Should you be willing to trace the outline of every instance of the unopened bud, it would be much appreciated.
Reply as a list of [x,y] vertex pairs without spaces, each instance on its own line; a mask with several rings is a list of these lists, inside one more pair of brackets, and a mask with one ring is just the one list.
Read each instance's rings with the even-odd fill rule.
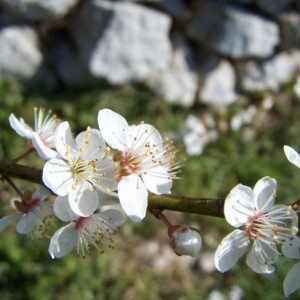
[[202,245],[202,240],[201,236],[197,230],[195,229],[179,226],[181,225],[176,225],[169,228],[169,235],[172,241],[172,246],[177,255],[186,255],[194,257],[198,255],[201,249]]

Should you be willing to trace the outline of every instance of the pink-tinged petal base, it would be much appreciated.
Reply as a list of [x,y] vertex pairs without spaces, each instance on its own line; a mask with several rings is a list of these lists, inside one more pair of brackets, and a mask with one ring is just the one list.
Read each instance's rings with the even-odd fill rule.
[[298,289],[300,288],[300,275],[299,277],[300,271],[300,262],[296,264],[292,267],[292,268],[288,273],[285,278],[283,284],[283,288],[285,296],[288,297]]
[[40,157],[45,160],[50,160],[48,159],[54,158],[58,156],[58,153],[52,149],[50,148],[43,142],[38,134],[34,132],[31,139],[33,147],[34,147]]
[[246,252],[250,242],[245,232],[237,229],[231,233],[224,238],[219,246],[216,251],[214,259],[215,267],[222,273],[227,271],[231,269],[236,263]]
[[52,258],[60,258],[64,256],[70,252],[76,246],[78,242],[79,235],[74,222],[73,222],[63,227],[56,231],[51,239],[48,251]]
[[131,220],[135,222],[139,222],[145,217],[148,203],[148,193],[142,181],[137,175],[133,174],[128,176],[124,176],[119,183],[118,188],[118,192],[120,203],[126,214]]

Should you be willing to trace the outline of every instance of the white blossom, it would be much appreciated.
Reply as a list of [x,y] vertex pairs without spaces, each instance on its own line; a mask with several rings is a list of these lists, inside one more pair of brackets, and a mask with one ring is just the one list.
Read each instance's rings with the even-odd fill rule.
[[10,114],[9,119],[10,126],[21,136],[27,138],[29,141],[29,147],[34,147],[40,157],[47,160],[56,156],[57,152],[50,148],[54,148],[54,134],[58,124],[59,124],[59,121],[55,115],[51,115],[51,110],[46,114],[44,108],[40,108],[34,107],[34,127],[33,129],[25,123],[21,117],[19,120],[13,115],[15,114]]
[[286,145],[284,147],[284,151],[286,156],[288,160],[299,168],[300,168],[300,154],[291,147]]
[[[287,297],[293,293],[300,288],[300,262],[297,262],[288,273],[285,278],[283,284],[284,293],[286,297]],[[292,239],[287,241],[283,244],[282,251],[285,256],[292,259],[300,259],[300,238],[296,236]]]
[[43,169],[43,183],[56,194],[60,196],[68,196],[69,202],[72,210],[78,215],[86,217],[92,214],[101,202],[103,198],[98,191],[109,193],[117,188],[117,184],[113,177],[114,173],[113,160],[105,155],[107,151],[105,143],[99,130],[89,128],[85,131],[80,133],[74,141],[72,136],[68,122],[63,122],[58,126],[55,136],[55,147],[62,158],[54,158],[46,162]]
[[46,230],[45,226],[46,226],[49,219],[53,214],[53,210],[52,205],[44,200],[50,196],[50,192],[45,188],[42,188],[32,193],[22,201],[14,201],[18,213],[11,215],[5,216],[0,219],[0,231],[2,231],[9,225],[13,222],[17,221],[16,225],[16,229],[17,233],[40,237],[45,234],[44,230]]
[[282,243],[299,231],[297,225],[298,220],[296,212],[290,206],[282,205],[274,205],[277,185],[276,180],[269,177],[264,177],[257,182],[253,190],[249,187],[240,184],[235,187],[226,198],[224,208],[224,212],[227,222],[237,229],[244,225],[244,230],[236,229],[224,238],[218,248],[215,254],[215,266],[220,272],[225,272],[232,268],[239,258],[245,254],[252,240],[253,243],[252,249],[248,254],[246,260],[247,265],[256,273],[271,273],[275,270],[273,265],[278,259],[280,254],[277,249],[277,245]]
[[141,220],[145,217],[147,206],[148,191],[157,194],[162,194],[169,193],[172,186],[172,179],[175,178],[178,166],[174,162],[174,157],[176,153],[173,146],[168,141],[164,142],[159,133],[152,125],[142,124],[135,126],[129,126],[126,120],[118,114],[108,109],[99,110],[98,121],[100,130],[105,140],[112,148],[116,150],[113,156],[115,164],[115,178],[118,183],[118,194],[121,205],[126,213],[133,221],[137,222]]
[[123,223],[124,219],[123,215],[119,210],[111,209],[101,212],[97,210],[94,213],[87,217],[77,216],[71,209],[67,197],[58,196],[54,203],[54,211],[56,216],[61,220],[65,222],[70,222],[69,224],[57,230],[52,237],[49,246],[49,253],[52,258],[60,258],[69,253],[72,249],[76,248],[78,256],[81,253],[84,257],[86,252],[89,252],[91,246],[98,250],[99,252],[103,253],[104,246],[112,248],[113,244],[112,236]]

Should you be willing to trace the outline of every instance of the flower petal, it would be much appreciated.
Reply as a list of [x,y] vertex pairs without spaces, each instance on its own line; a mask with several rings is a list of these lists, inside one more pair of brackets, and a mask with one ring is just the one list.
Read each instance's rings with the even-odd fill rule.
[[292,268],[288,273],[285,278],[283,284],[283,288],[285,296],[288,297],[298,289],[300,288],[300,275],[299,277],[300,271],[300,262],[296,264],[292,267]]
[[16,225],[16,231],[20,234],[29,234],[34,228],[38,219],[33,213],[25,213],[27,214],[23,214],[21,218],[18,221]]
[[60,123],[57,127],[55,133],[55,146],[58,152],[63,158],[68,159],[70,151],[77,151],[77,147],[76,146],[75,141],[72,135],[69,124],[66,120],[65,122]]
[[294,240],[288,240],[283,244],[282,251],[285,256],[292,259],[300,259],[300,238],[296,236],[292,239]]
[[54,158],[46,162],[43,168],[43,173],[42,177],[44,184],[56,194],[60,196],[64,196],[68,194],[72,188],[73,180],[72,174],[69,167],[63,160]]
[[1,218],[0,219],[0,232],[4,230],[7,227],[13,222],[19,219],[22,215],[19,213],[16,214],[5,216]]
[[169,193],[172,186],[172,181],[166,169],[160,166],[147,170],[147,173],[142,175],[143,180],[146,187],[149,191],[155,194],[167,194]]
[[50,192],[47,188],[44,187],[42,187],[38,189],[33,193],[31,198],[34,200],[34,199],[38,199],[42,201],[43,201],[52,194]]
[[104,140],[99,130],[95,129],[90,129],[89,131],[85,131],[78,134],[75,140],[78,149],[82,149],[81,153],[81,157],[84,159],[89,160],[94,160],[96,157],[99,161],[100,160],[104,157],[106,145]]
[[119,228],[120,226],[124,224],[125,219],[123,214],[120,210],[112,209],[107,209],[101,213],[101,217],[104,219],[115,229]]
[[246,260],[247,265],[255,272],[259,274],[268,274],[274,272],[275,268],[274,268],[273,264],[277,262],[279,255],[275,245],[267,244],[258,240],[254,242],[254,243],[251,250],[248,254]]
[[118,192],[120,203],[126,214],[131,220],[135,222],[139,222],[145,217],[148,203],[147,199],[148,193],[143,182],[135,173],[131,175],[122,177],[121,181],[119,183],[118,188]]
[[245,232],[237,229],[231,233],[224,238],[216,250],[214,259],[215,267],[222,273],[227,271],[231,269],[242,256],[246,253],[248,246],[250,242]]
[[86,182],[81,183],[83,184],[78,184],[76,188],[77,189],[71,189],[68,200],[72,211],[79,216],[87,217],[94,213],[94,211],[98,208],[99,202],[99,193],[94,188],[90,186],[90,183]]
[[254,211],[254,193],[250,187],[240,184],[233,188],[225,200],[224,211],[225,217],[228,223],[235,227],[239,227],[247,222],[249,216],[252,216]]
[[19,121],[13,114],[10,114],[9,119],[10,126],[16,131],[19,135],[28,139],[31,139],[33,131],[24,121],[21,117]]
[[107,191],[105,192],[113,191],[117,190],[118,182],[114,179],[116,169],[114,165],[114,163],[111,157],[107,157],[102,160],[103,161],[99,161],[96,165],[97,172],[89,179],[95,188],[100,191]]
[[116,113],[109,109],[101,109],[98,114],[98,122],[100,130],[107,144],[111,147],[119,150],[124,151],[128,149],[128,141],[127,143],[128,137],[129,127],[127,121],[120,115]]
[[284,147],[284,151],[286,156],[288,160],[299,168],[300,168],[300,154],[291,147],[286,145]]
[[258,211],[259,209],[259,212],[264,213],[268,211],[273,207],[275,199],[276,194],[277,184],[276,180],[267,176],[262,178],[258,181],[254,187],[253,191],[255,195],[255,206]]
[[71,223],[61,228],[56,231],[51,239],[48,251],[52,258],[60,258],[64,256],[70,252],[77,244],[79,236],[78,232],[76,229],[75,224],[76,223],[72,222]]
[[159,150],[160,148],[161,150],[163,142],[161,136],[157,129],[156,130],[154,126],[147,124],[141,124],[139,125],[130,127],[129,132],[129,142],[128,146],[133,149],[144,149],[146,144],[150,144],[152,146],[150,147],[157,146]]
[[68,196],[58,196],[55,200],[53,205],[54,213],[61,221],[69,222],[70,221],[77,220],[79,217],[71,210],[68,198]]
[[38,133],[34,132],[33,132],[31,140],[32,142],[32,144],[35,149],[40,157],[45,160],[49,160],[50,159],[58,156],[58,153],[49,147],[43,142]]

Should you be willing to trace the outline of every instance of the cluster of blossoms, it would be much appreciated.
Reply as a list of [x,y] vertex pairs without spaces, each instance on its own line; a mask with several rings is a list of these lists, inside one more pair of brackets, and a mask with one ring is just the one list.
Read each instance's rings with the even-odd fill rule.
[[[124,212],[133,222],[138,222],[145,218],[148,204],[148,192],[156,194],[170,194],[172,183],[181,165],[175,162],[176,150],[168,139],[163,140],[158,131],[151,125],[142,123],[138,125],[129,126],[127,122],[123,117],[109,109],[100,110],[98,116],[99,130],[89,127],[74,138],[68,122],[62,122],[50,113],[46,114],[44,110],[35,108],[34,113],[35,129],[31,129],[22,118],[18,120],[12,113],[9,117],[9,121],[12,128],[20,135],[27,138],[29,151],[36,150],[40,157],[45,160],[42,178],[44,184],[48,189],[44,188],[33,193],[29,198],[22,197],[22,201],[15,201],[15,206],[19,213],[0,219],[0,230],[4,228],[14,220],[18,220],[17,227],[17,233],[33,235],[37,232],[44,233],[45,223],[49,224],[53,215],[63,222],[70,222],[66,226],[59,228],[53,235],[50,242],[49,251],[52,258],[58,258],[67,254],[75,247],[84,256],[91,245],[101,252],[104,245],[112,247],[112,234],[121,226],[125,219]],[[43,201],[50,196],[50,190],[54,196],[54,201],[49,202]]]
[[[19,234],[49,236],[49,225],[55,226],[52,216],[68,224],[55,231],[50,240],[49,251],[52,258],[63,257],[75,248],[83,255],[93,247],[101,253],[105,247],[113,247],[112,236],[125,221],[125,215],[134,222],[139,222],[145,218],[148,206],[148,192],[159,195],[170,193],[173,181],[177,176],[182,163],[175,161],[177,151],[168,139],[163,139],[157,130],[150,124],[129,125],[123,117],[109,109],[101,109],[98,114],[99,129],[89,127],[74,138],[68,122],[59,120],[42,109],[35,109],[35,128],[31,128],[21,119],[17,119],[12,113],[8,119],[13,129],[28,140],[29,152],[35,149],[44,162],[42,178],[45,187],[33,192],[20,193],[21,199],[13,202],[18,213],[0,218],[0,231],[7,227],[12,221],[17,221],[16,230]],[[224,202],[224,213],[226,221],[235,228],[233,232],[227,235],[221,242],[215,253],[214,261],[216,269],[223,273],[231,269],[244,254],[251,248],[246,258],[246,264],[257,274],[269,274],[275,271],[274,264],[283,256],[294,259],[300,259],[300,239],[298,235],[298,219],[296,205],[275,204],[277,185],[276,180],[267,176],[260,179],[253,188],[240,184],[233,188]],[[171,224],[159,209],[153,209],[152,214],[167,225],[172,246],[178,255],[198,256],[202,245],[202,239],[198,230]],[[287,274],[283,286],[284,292],[287,297],[300,288],[300,261]],[[284,151],[289,161],[300,168],[300,155],[291,147],[285,146]]]

